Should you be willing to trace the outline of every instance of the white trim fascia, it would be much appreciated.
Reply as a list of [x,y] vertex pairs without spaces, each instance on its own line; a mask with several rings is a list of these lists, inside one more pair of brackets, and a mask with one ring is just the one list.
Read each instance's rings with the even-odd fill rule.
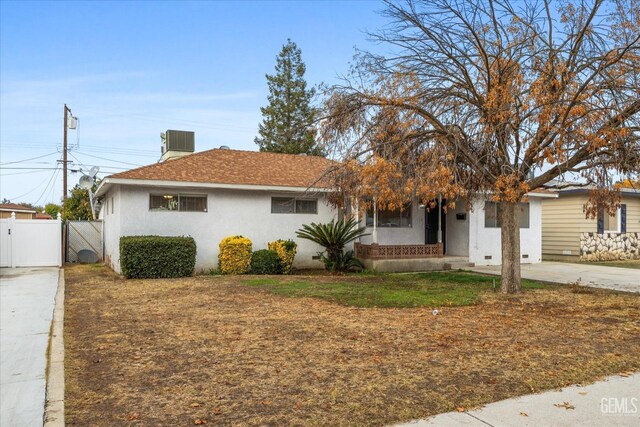
[[[534,192],[530,192],[523,195],[526,197],[548,198],[558,198],[558,194],[556,193],[544,193]],[[490,196],[495,193],[489,191],[482,191],[484,192],[480,192],[476,193],[486,197]]]
[[0,211],[5,212],[27,213],[32,213],[34,214],[38,212],[34,210],[22,209],[15,209],[1,208]]
[[226,189],[247,190],[270,191],[305,192],[329,192],[332,190],[328,188],[286,186],[259,185],[211,183],[174,181],[166,180],[145,180],[133,179],[111,178],[104,178],[96,192],[96,197],[101,196],[107,192],[110,185],[124,185],[150,187],[190,188],[209,189]]
[[547,198],[558,198],[558,194],[556,193],[537,193],[531,192],[526,194],[527,197]]

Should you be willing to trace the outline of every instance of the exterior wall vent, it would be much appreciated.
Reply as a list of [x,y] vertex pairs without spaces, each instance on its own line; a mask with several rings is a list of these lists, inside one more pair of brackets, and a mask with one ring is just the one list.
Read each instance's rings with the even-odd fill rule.
[[523,254],[522,257],[524,259],[528,259],[529,257],[529,255],[527,254]]
[[483,258],[486,260],[491,260],[492,258],[492,256],[488,255]]

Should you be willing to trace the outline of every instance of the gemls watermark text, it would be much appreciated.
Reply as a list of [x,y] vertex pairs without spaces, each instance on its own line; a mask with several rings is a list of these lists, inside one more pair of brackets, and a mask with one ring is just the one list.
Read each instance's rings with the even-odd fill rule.
[[600,404],[600,409],[603,414],[638,414],[638,398],[634,397],[630,398],[626,397],[619,398],[615,397],[609,397],[607,398],[602,398]]

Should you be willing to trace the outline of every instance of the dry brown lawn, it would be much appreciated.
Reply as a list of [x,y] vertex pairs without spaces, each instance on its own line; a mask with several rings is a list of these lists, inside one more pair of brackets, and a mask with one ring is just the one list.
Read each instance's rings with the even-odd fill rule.
[[[487,292],[477,305],[444,309],[435,317],[430,308],[378,308],[356,309],[313,298],[292,298],[275,295],[264,289],[245,285],[242,277],[201,277],[160,280],[124,280],[105,269],[87,265],[65,268],[66,283],[65,324],[66,420],[69,425],[187,426],[196,424],[223,425],[378,425],[404,421],[570,384],[594,381],[603,376],[640,369],[640,296],[581,288],[559,287],[528,291],[513,298]],[[351,278],[355,284],[372,278]],[[312,277],[330,282],[334,278]]]

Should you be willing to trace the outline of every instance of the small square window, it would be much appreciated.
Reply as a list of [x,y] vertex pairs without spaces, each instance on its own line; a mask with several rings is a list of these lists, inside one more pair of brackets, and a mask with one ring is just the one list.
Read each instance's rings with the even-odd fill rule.
[[292,198],[272,197],[271,202],[271,213],[294,213],[295,209],[295,200]]
[[191,195],[169,194],[151,194],[150,196],[149,209],[156,211],[169,211],[192,212],[207,212],[207,195]]
[[607,231],[618,232],[618,210],[614,215],[610,216],[606,210],[605,209],[604,216],[604,231]]
[[[377,211],[377,227],[411,227],[411,214],[412,204],[408,203],[401,209],[386,210],[386,209]],[[371,227],[373,226],[373,209],[368,209],[366,217],[366,226]]]
[[179,206],[179,199],[177,194],[165,194],[161,195],[150,195],[150,210],[156,210],[177,211]]
[[296,213],[303,214],[317,214],[317,200],[296,200]]
[[298,199],[290,197],[271,197],[271,213],[285,213],[308,214],[317,214],[317,199]]

